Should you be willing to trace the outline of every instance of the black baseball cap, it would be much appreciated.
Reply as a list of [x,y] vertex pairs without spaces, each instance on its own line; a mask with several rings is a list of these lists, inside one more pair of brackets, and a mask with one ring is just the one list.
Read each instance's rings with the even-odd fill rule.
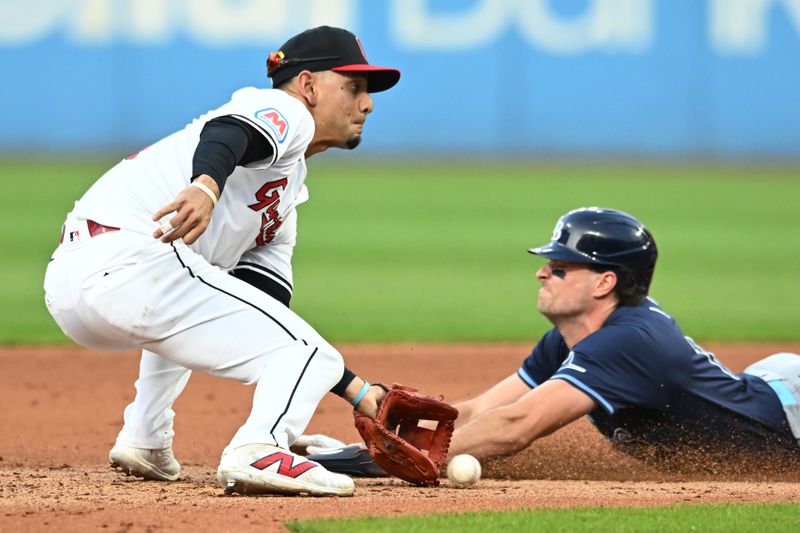
[[399,81],[400,75],[399,70],[369,64],[360,41],[354,34],[344,29],[327,26],[320,26],[303,32],[293,37],[283,44],[278,52],[271,53],[267,62],[268,74],[275,87],[292,78],[305,69],[314,72],[328,70],[339,72],[364,74],[367,79],[367,92],[379,92],[389,89]]

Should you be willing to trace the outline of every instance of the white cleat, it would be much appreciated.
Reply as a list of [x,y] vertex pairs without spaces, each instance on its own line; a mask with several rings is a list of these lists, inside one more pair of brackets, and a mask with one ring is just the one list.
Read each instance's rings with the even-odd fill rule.
[[146,480],[174,481],[180,477],[180,465],[175,458],[171,447],[160,449],[146,449],[133,447],[117,442],[108,455],[112,467],[126,474],[142,478]]
[[354,492],[354,482],[350,477],[328,471],[317,463],[279,447],[265,444],[251,444],[228,450],[223,454],[217,473],[217,480],[224,489],[226,494],[270,494],[324,496],[351,496]]

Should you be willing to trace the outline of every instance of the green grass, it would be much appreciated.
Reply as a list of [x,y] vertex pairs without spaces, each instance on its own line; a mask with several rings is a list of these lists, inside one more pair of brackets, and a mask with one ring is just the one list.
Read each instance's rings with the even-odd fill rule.
[[0,183],[6,194],[4,205],[0,213],[0,240],[3,250],[3,274],[5,278],[0,299],[0,343],[35,343],[68,342],[50,317],[44,304],[42,284],[47,263],[58,242],[64,217],[78,198],[114,160],[98,160],[88,161],[18,161],[0,160]]
[[401,533],[534,531],[559,532],[590,531],[595,532],[659,532],[678,531],[755,533],[770,532],[797,531],[800,526],[800,507],[796,504],[685,505],[651,508],[591,508],[524,510],[509,512],[452,513],[421,516],[381,517],[303,521],[294,521],[286,524],[290,531],[301,533],[345,532],[350,533]]
[[[800,192],[800,168],[771,168],[505,165],[465,163],[370,163],[348,166],[324,156],[310,161],[309,184],[312,201],[299,207],[299,237],[295,257],[295,295],[292,306],[332,341],[488,341],[537,339],[549,325],[535,312],[535,271],[542,261],[526,253],[527,248],[547,241],[558,216],[575,206],[602,205],[630,211],[646,223],[655,234],[661,254],[652,290],[653,296],[678,319],[686,333],[701,340],[799,340],[795,304],[800,293],[800,217],[796,208]],[[64,218],[73,201],[113,162],[108,160],[89,162],[0,162],[0,180],[8,194],[0,217],[6,282],[0,301],[0,343],[36,343],[64,341],[42,303],[41,279]]]

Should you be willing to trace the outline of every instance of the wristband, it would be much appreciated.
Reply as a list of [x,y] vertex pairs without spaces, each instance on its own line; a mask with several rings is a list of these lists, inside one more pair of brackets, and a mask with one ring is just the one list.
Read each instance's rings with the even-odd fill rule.
[[196,181],[192,181],[189,186],[191,187],[195,187],[199,189],[205,193],[212,201],[214,208],[217,204],[217,197],[209,187],[202,183]]
[[370,386],[369,381],[368,383],[365,379],[364,384],[359,392],[353,399],[351,402],[352,407],[356,407],[366,394]]

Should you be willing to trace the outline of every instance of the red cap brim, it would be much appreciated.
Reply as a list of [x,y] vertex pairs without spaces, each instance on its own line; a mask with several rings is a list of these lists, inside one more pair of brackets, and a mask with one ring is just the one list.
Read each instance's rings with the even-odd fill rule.
[[363,64],[352,64],[331,68],[331,70],[338,72],[361,73],[366,74],[368,86],[367,90],[371,93],[384,91],[394,86],[400,80],[400,70],[375,65]]

